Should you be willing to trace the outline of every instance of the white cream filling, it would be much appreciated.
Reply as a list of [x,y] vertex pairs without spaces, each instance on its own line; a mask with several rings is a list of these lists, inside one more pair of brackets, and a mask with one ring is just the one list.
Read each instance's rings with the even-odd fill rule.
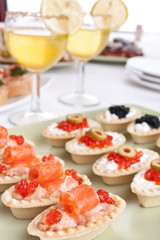
[[139,123],[135,124],[135,130],[137,133],[141,133],[150,132],[151,131],[151,127],[145,122],[141,122],[143,123]]
[[[113,132],[109,132],[111,131],[107,132],[106,133],[106,134],[111,136],[113,137],[112,141],[113,145],[119,144],[122,140],[122,139],[119,133]],[[77,139],[74,143],[74,149],[77,150],[86,150],[91,149],[83,143],[79,143]]]
[[[118,170],[118,164],[113,161],[115,160],[108,161],[108,159],[104,157],[103,157],[99,163],[99,168],[105,170],[103,171],[107,170],[114,171],[114,170]],[[133,164],[130,166],[131,168],[135,166],[139,165],[146,161],[148,161],[151,157],[152,159],[152,153],[150,153],[147,151],[143,150],[143,156],[140,158],[140,162],[138,162],[134,164]],[[137,151],[142,151],[140,148],[137,148]]]
[[155,182],[153,181],[149,181],[144,178],[144,175],[146,171],[146,169],[143,169],[143,170],[137,173],[134,178],[133,181],[137,184],[143,189],[155,189],[160,188],[160,186],[155,184]]
[[[48,128],[49,132],[54,135],[55,134],[64,134],[69,133],[61,129],[57,128],[58,124],[59,123],[53,123],[49,125]],[[89,121],[88,121],[89,128],[87,128],[83,128],[83,132],[84,131],[90,130],[88,129],[95,126],[96,124],[96,123]],[[71,131],[71,133],[77,133],[82,129],[76,129],[78,130]]]
[[[105,113],[105,118],[107,121],[116,120],[120,118],[115,114],[113,114],[108,110],[106,110]],[[132,108],[130,108],[129,112],[126,116],[125,118],[129,118],[133,117],[136,113],[136,110]]]

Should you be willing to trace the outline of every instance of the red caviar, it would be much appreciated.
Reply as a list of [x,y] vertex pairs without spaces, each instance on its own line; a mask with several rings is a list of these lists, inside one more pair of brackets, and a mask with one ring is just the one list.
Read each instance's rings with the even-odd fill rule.
[[11,135],[8,137],[12,140],[15,140],[18,145],[22,145],[24,143],[24,139],[23,136],[19,135],[21,136]]
[[22,196],[24,198],[28,196],[29,195],[33,194],[38,186],[38,183],[34,181],[32,181],[29,183],[24,179],[23,179],[19,182],[21,183],[16,184],[15,187],[16,192]]
[[138,151],[138,153],[136,150],[136,154],[135,156],[131,158],[122,156],[120,154],[116,152],[111,152],[109,153],[107,159],[108,157],[108,161],[110,161],[114,160],[114,162],[118,164],[118,169],[126,169],[128,168],[133,164],[140,162],[140,158],[143,156],[143,152],[142,151]]
[[49,160],[54,160],[54,156],[51,154],[47,156],[43,156],[42,158],[42,162],[51,161]]
[[115,201],[110,197],[109,198],[109,193],[106,191],[101,189],[100,188],[97,192],[98,195],[100,200],[100,203],[106,203],[110,204],[115,205]]
[[88,128],[89,126],[87,119],[88,118],[83,118],[83,121],[80,123],[72,123],[68,121],[63,121],[59,123],[58,122],[57,128],[62,129],[62,130],[67,132],[71,132],[78,129]]
[[77,171],[74,169],[70,169],[72,170],[67,169],[65,172],[65,175],[69,175],[73,177],[71,178],[73,178],[77,181],[79,185],[83,182],[82,178],[77,175]]
[[155,181],[156,186],[157,185],[160,185],[160,171],[156,171],[152,169],[150,169],[146,171],[144,175],[144,178],[149,181]]
[[5,165],[0,164],[0,174],[5,170],[7,169]]
[[109,135],[107,135],[105,140],[97,140],[88,136],[87,133],[89,132],[86,132],[84,136],[83,136],[79,139],[79,143],[83,143],[87,146],[91,148],[100,148],[100,149],[104,147],[112,145],[112,141],[113,137]]
[[61,221],[62,217],[62,216],[61,212],[56,209],[54,209],[50,210],[50,211],[46,216],[46,224],[50,225],[55,224]]

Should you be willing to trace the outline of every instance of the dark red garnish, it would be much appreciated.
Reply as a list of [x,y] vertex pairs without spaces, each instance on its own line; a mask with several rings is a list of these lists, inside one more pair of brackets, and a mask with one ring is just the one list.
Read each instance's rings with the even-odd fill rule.
[[18,145],[22,145],[24,143],[24,139],[23,136],[19,135],[21,136],[11,135],[8,137],[12,140],[15,140]]
[[67,121],[63,121],[59,123],[58,122],[57,128],[62,129],[64,131],[69,132],[79,129],[88,128],[89,126],[87,119],[88,118],[83,118],[83,121],[80,123],[74,123]]
[[24,198],[28,196],[29,195],[33,194],[38,186],[38,183],[33,181],[32,180],[29,184],[25,179],[23,179],[19,182],[21,183],[16,184],[15,187],[16,192],[22,196]]
[[112,160],[116,163],[118,164],[118,169],[125,169],[129,168],[132,164],[134,164],[138,162],[140,162],[140,158],[143,156],[143,152],[142,151],[138,151],[135,156],[131,158],[125,157],[116,152],[111,152],[109,153],[107,159],[108,157],[108,161],[112,161]]
[[83,143],[87,146],[91,148],[100,148],[100,149],[104,147],[112,145],[112,141],[113,137],[109,135],[108,134],[105,140],[97,140],[88,136],[87,133],[87,131],[84,136],[83,136],[79,139],[79,143]]
[[7,169],[5,165],[0,164],[0,174],[5,170]]
[[115,201],[110,197],[109,198],[109,193],[106,191],[101,189],[100,188],[97,192],[98,195],[100,200],[100,203],[106,203],[110,204],[115,205]]
[[144,178],[149,181],[155,181],[156,186],[157,185],[160,185],[160,171],[156,171],[152,169],[150,169],[146,171],[144,175]]
[[42,162],[51,161],[49,160],[54,160],[54,156],[51,154],[47,156],[43,156],[42,158]]
[[71,178],[73,178],[77,181],[79,185],[83,182],[82,178],[77,175],[77,171],[74,169],[70,169],[72,170],[67,169],[65,172],[65,175],[69,175],[73,177]]
[[46,224],[50,225],[55,224],[61,221],[62,217],[62,216],[61,212],[55,209],[54,209],[50,210],[50,211],[46,216]]

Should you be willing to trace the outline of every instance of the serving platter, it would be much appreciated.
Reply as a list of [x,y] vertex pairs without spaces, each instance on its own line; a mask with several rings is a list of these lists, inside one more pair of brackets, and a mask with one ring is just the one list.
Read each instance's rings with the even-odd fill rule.
[[[28,125],[23,126],[19,126],[9,129],[9,134],[21,134],[25,137],[35,142],[36,148],[36,152],[43,155],[49,154],[53,154],[62,158],[65,162],[65,168],[74,168],[80,173],[86,174],[89,177],[93,184],[91,185],[96,189],[104,189],[115,194],[117,194],[127,201],[127,206],[124,212],[113,222],[109,226],[103,234],[94,239],[99,240],[107,240],[105,239],[114,240],[159,240],[160,238],[160,229],[159,225],[160,207],[150,208],[143,208],[139,203],[136,195],[131,192],[130,188],[130,184],[126,184],[117,186],[108,186],[103,183],[101,177],[94,175],[91,169],[92,164],[82,165],[78,165],[72,162],[70,154],[66,152],[64,148],[55,148],[51,146],[47,140],[43,138],[42,134],[42,130],[49,124],[54,121],[59,121],[65,118],[63,117],[55,119],[42,122],[35,123]],[[0,202],[0,240],[38,240],[38,238],[27,235],[27,227],[30,221],[31,220],[19,220],[14,218],[11,213],[9,209]],[[82,113],[89,118],[95,119],[96,115],[104,109],[97,109],[99,110]],[[139,145],[160,152],[160,149],[157,147],[155,141],[154,143]],[[153,111],[144,108],[139,106],[131,105],[140,109],[143,113],[156,114],[160,114],[160,113]],[[127,138],[127,142],[137,146],[137,145],[132,143],[130,136],[124,132]]]

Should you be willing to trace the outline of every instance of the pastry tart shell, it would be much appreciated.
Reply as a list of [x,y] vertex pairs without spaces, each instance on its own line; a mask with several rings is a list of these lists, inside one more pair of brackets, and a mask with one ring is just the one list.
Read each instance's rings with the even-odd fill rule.
[[[49,131],[48,127],[43,130],[42,135],[49,140],[52,146],[59,147],[64,147],[67,141],[68,141],[76,137],[77,137],[81,136],[84,132],[84,130],[83,129],[77,132],[71,132],[69,133],[67,132],[63,134],[53,134]],[[92,123],[95,127],[99,127],[100,129],[100,124],[97,122],[93,120],[88,119],[88,121]]]
[[[5,205],[11,209],[13,216],[19,219],[31,219],[35,217],[38,214],[51,205],[56,204],[59,202],[59,199],[56,195],[55,197],[51,195],[49,198],[32,199],[33,200],[28,201],[24,199],[20,200],[18,200],[14,198],[12,198],[12,193],[14,189],[14,186],[13,186],[8,189],[2,194],[1,199],[4,205]],[[86,175],[82,175],[78,174],[82,179],[83,181],[82,183],[84,184],[91,185],[91,183],[89,179],[88,179]]]
[[4,85],[0,87],[0,106],[2,106],[6,104],[7,104],[8,100],[8,90],[7,86],[4,86]]
[[156,144],[160,149],[160,137],[159,137],[156,143]]
[[128,124],[135,120],[140,114],[139,110],[138,110],[134,108],[131,109],[134,109],[136,112],[137,113],[133,116],[129,118],[113,119],[109,121],[105,119],[104,112],[100,113],[96,116],[96,120],[100,122],[102,125],[104,130],[109,131],[117,131],[122,130],[127,128]]
[[[145,151],[149,153],[152,153],[152,157],[148,160],[138,165],[132,166],[126,169],[114,170],[107,170],[109,169],[104,170],[100,168],[100,163],[102,159],[103,158],[98,159],[93,165],[92,169],[94,173],[95,174],[101,176],[105,184],[110,185],[118,185],[122,184],[129,183],[131,182],[135,174],[145,168],[147,168],[150,166],[150,162],[155,159],[159,158],[159,154],[151,150],[145,149],[141,149],[139,150]],[[109,155],[107,154],[102,157],[106,157]]]
[[[109,223],[113,220],[125,209],[126,205],[125,201],[118,196],[112,194],[108,194],[115,200],[116,204],[116,207],[114,211],[104,216],[103,220],[98,220],[95,222],[89,222],[85,225],[84,226],[80,225],[77,225],[77,226],[73,228],[69,228],[56,231],[48,231],[44,232],[39,230],[37,227],[37,225],[41,218],[41,214],[38,215],[29,225],[27,230],[30,235],[37,236],[42,240],[58,240],[62,239],[71,240],[89,240],[93,239],[102,233],[108,227]],[[48,211],[48,208],[47,210],[44,211]]]
[[134,128],[135,124],[133,123],[132,123],[128,125],[127,130],[127,131],[131,136],[134,142],[137,143],[143,144],[153,142],[157,140],[160,135],[160,128],[158,129],[153,129],[149,132],[139,133],[135,132]]
[[153,207],[155,207],[160,206],[160,188],[158,189],[141,189],[139,185],[133,181],[131,184],[131,188],[132,192],[136,194],[138,198],[141,205],[146,208]]
[[77,138],[72,140],[66,143],[65,147],[67,151],[71,154],[72,158],[73,161],[78,164],[87,164],[95,162],[95,161],[106,153],[114,150],[125,143],[126,139],[121,133],[120,135],[121,141],[117,144],[103,148],[99,149],[98,148],[94,149],[82,150],[75,150],[74,147],[75,142],[79,139]]

